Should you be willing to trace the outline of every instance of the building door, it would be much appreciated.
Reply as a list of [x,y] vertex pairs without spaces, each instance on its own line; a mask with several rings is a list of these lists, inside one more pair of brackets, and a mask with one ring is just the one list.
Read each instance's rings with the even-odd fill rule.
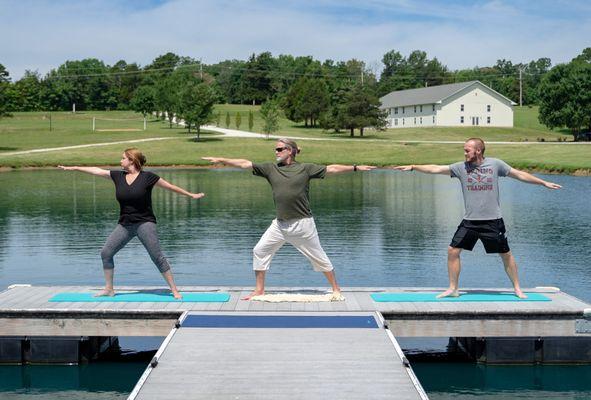
[[472,125],[474,126],[478,126],[479,124],[479,117],[471,117],[472,121]]

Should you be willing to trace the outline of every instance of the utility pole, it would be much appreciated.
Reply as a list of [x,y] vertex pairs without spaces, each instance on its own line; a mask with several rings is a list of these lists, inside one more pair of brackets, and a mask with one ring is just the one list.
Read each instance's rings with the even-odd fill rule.
[[363,68],[362,66],[361,73],[361,84],[363,87],[364,81],[364,75]]
[[203,80],[203,74],[202,63],[201,58],[199,59],[200,65],[200,78],[202,82]]
[[522,106],[522,75],[523,69],[521,66],[519,69],[519,104],[521,108]]

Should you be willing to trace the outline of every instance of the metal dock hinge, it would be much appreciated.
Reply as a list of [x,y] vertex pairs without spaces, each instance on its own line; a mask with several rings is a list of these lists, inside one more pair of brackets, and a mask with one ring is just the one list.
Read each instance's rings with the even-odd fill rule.
[[410,363],[406,356],[403,356],[402,359],[402,363],[405,367],[409,368],[410,367]]
[[158,364],[158,358],[155,356],[154,356],[151,361],[150,364],[152,368],[155,368]]
[[580,334],[587,334],[591,333],[591,308],[586,308],[583,312],[583,319],[577,319],[575,322],[575,333]]

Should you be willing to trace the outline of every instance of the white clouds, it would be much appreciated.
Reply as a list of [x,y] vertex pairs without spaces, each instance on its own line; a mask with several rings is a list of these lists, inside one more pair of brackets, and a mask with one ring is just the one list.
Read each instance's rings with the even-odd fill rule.
[[[244,59],[254,52],[270,51],[275,54],[311,55],[318,59],[346,60],[354,57],[370,63],[379,61],[385,52],[395,48],[405,54],[415,49],[425,50],[430,57],[436,57],[452,69],[494,64],[501,57],[517,62],[550,56],[554,63],[567,61],[581,52],[591,36],[591,24],[582,22],[565,23],[571,17],[563,7],[555,12],[533,11],[521,3],[496,0],[485,2],[421,2],[373,0],[362,2],[339,2],[332,0],[297,2],[244,1],[176,0],[139,9],[112,1],[74,2],[54,2],[48,1],[0,3],[0,33],[3,39],[0,49],[0,62],[7,67],[13,79],[21,76],[25,69],[39,70],[42,74],[68,60],[96,57],[111,65],[119,59],[146,65],[159,55],[169,51],[212,63],[227,59]],[[587,9],[584,3],[576,3],[571,9],[580,11]],[[543,2],[540,7],[552,7]]]

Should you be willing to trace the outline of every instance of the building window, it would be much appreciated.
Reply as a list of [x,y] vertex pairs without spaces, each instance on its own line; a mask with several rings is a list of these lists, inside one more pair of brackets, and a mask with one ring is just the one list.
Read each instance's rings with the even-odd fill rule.
[[491,110],[491,105],[487,105],[487,112],[490,112]]
[[432,123],[435,124],[435,116],[433,116],[432,119]]
[[423,120],[421,116],[420,118],[420,124],[424,123],[423,122]]
[[464,116],[461,116],[460,119],[460,123],[463,124],[464,122]]
[[405,112],[405,107],[402,107],[402,114],[406,113]]
[[398,124],[398,119],[394,119],[394,125],[397,126]]
[[432,107],[432,111],[435,111],[435,106],[433,103]]
[[414,113],[418,112],[417,111],[417,108],[415,104],[414,109]]
[[424,111],[423,110],[423,106],[421,104],[420,106],[420,112]]
[[414,125],[416,125],[416,117],[414,117]]
[[465,111],[464,110],[464,104],[461,104],[460,109],[461,112]]
[[487,116],[487,124],[490,124],[491,118],[490,116]]
[[394,114],[398,114],[398,107],[395,107],[394,110]]
[[405,123],[405,118],[402,118],[402,124],[404,127]]

